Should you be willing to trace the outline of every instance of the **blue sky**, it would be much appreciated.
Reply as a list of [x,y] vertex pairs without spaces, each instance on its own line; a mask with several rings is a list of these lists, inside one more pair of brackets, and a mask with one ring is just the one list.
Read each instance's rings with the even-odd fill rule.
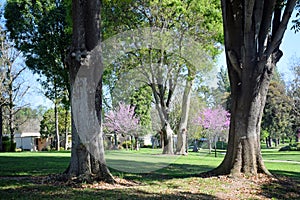
[[[298,33],[294,33],[294,32],[291,28],[293,23],[289,23],[289,25],[286,31],[281,45],[280,48],[283,52],[283,56],[277,64],[278,69],[281,74],[282,74],[285,81],[291,81],[292,75],[290,68],[292,64],[293,58],[298,58],[300,64],[300,32]],[[220,57],[218,63],[218,65],[223,66],[221,65],[226,66],[225,57],[224,52]],[[293,16],[291,19],[295,18],[295,12]]]

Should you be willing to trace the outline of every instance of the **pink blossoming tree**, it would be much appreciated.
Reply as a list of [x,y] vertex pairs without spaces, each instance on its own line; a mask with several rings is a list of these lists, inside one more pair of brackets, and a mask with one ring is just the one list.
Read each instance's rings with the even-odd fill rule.
[[214,140],[215,142],[215,149],[216,147],[216,142],[218,138],[218,137],[223,136],[228,131],[230,123],[230,113],[222,108],[223,107],[219,106],[215,108],[205,108],[201,110],[197,117],[194,119],[195,124],[201,126],[204,130],[205,136],[207,137],[209,144],[209,151],[211,154],[211,145]]
[[134,137],[136,142],[135,147],[137,150],[137,141],[139,136],[140,126],[139,119],[135,114],[134,110],[136,110],[134,106],[127,105],[124,103],[120,102],[118,107],[115,109],[108,112],[105,116],[104,124],[103,125],[106,130],[111,133],[122,135],[126,136],[129,135]]

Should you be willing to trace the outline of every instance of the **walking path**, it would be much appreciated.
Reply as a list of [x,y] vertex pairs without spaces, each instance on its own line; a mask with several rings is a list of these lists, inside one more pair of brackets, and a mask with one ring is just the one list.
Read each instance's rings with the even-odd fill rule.
[[264,160],[264,162],[274,162],[285,163],[289,163],[300,164],[300,161],[296,161],[284,160]]

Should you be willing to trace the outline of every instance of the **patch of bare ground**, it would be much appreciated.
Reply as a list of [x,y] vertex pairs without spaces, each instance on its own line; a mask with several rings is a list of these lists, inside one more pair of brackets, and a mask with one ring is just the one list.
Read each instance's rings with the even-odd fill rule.
[[272,199],[300,199],[300,190],[299,183],[285,177],[272,177],[262,174],[257,175],[259,176],[253,177],[247,177],[243,176],[232,178],[234,177],[226,176],[211,177],[213,183],[213,179],[217,179],[221,183],[216,190],[215,196],[219,199],[227,199],[225,200],[231,199],[233,200],[238,199],[259,199],[263,200]]
[[121,179],[115,176],[116,184],[110,184],[103,182],[95,181],[92,183],[79,182],[78,179],[69,179],[67,180],[63,177],[57,176],[23,177],[0,177],[9,180],[18,180],[29,181],[36,185],[52,186],[61,188],[62,187],[68,190],[78,190],[82,191],[91,190],[105,194],[109,197],[111,195],[122,194],[121,199],[204,199],[219,199],[224,200],[255,199],[263,200],[274,199],[300,199],[300,183],[286,177],[272,177],[261,174],[255,177],[249,177],[241,176],[237,178],[228,176],[214,176],[198,177],[176,178],[171,178],[161,177],[149,182],[138,182],[130,180]]

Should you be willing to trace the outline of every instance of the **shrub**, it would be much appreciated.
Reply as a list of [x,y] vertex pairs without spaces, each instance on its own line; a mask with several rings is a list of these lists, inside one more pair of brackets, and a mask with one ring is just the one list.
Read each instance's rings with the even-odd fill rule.
[[290,151],[291,150],[291,146],[285,146],[283,147],[282,147],[278,150],[281,151]]
[[125,148],[126,148],[126,144],[128,147],[129,148],[130,148],[132,143],[130,142],[132,141],[125,141],[122,143],[122,147]]
[[290,146],[285,146],[279,149],[279,151],[300,151],[300,147],[298,147],[295,145],[288,145]]

